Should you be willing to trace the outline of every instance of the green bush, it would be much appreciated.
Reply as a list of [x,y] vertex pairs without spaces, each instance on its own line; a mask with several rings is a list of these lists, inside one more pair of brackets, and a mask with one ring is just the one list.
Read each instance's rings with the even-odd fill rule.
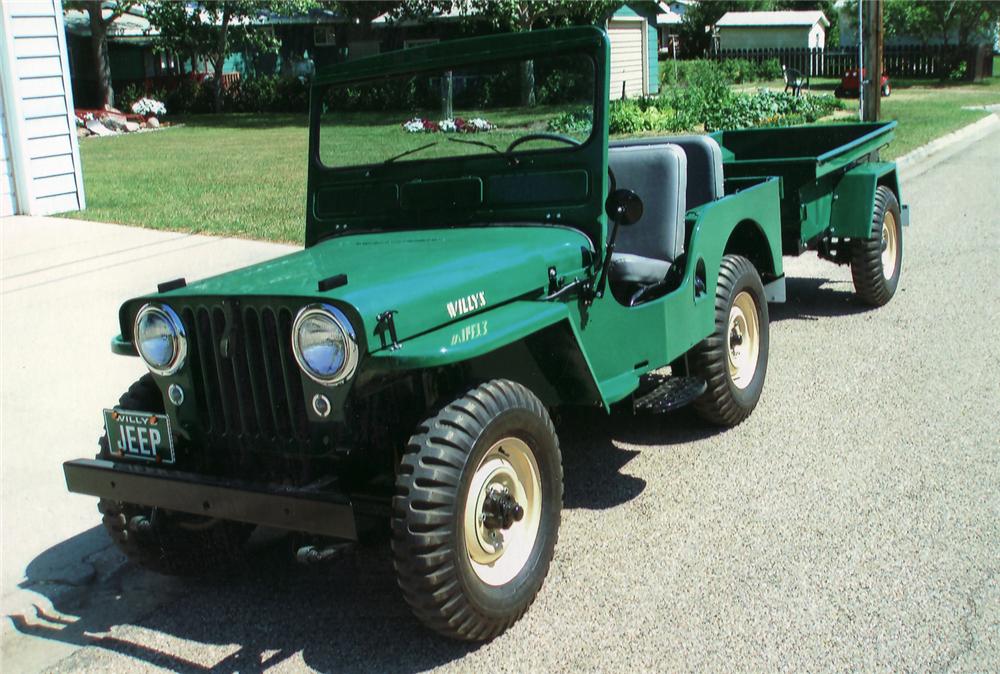
[[759,63],[744,59],[728,59],[720,61],[714,61],[703,59],[696,59],[684,61],[663,61],[660,66],[661,87],[667,87],[690,84],[693,78],[705,77],[705,71],[713,71],[724,81],[730,84],[741,84],[779,79],[783,76],[779,59],[773,58]]
[[176,88],[166,93],[163,100],[168,111],[173,114],[208,113],[214,110],[213,88],[210,83],[205,83],[189,78],[184,78]]
[[548,121],[548,130],[552,132],[568,134],[583,132],[587,132],[592,126],[593,122],[591,109],[588,107],[573,111],[562,112]]

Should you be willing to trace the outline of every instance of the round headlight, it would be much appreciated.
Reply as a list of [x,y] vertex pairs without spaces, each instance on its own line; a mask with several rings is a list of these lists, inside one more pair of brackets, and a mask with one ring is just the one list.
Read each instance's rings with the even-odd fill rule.
[[147,304],[140,309],[136,317],[134,331],[134,341],[139,353],[151,371],[160,375],[171,375],[179,369],[185,360],[187,344],[183,326],[177,314],[165,305]]
[[304,307],[298,314],[293,324],[292,337],[293,352],[300,367],[312,380],[325,385],[333,385],[341,383],[353,374],[358,362],[358,349],[355,334],[348,319],[340,310],[325,304],[315,304]]

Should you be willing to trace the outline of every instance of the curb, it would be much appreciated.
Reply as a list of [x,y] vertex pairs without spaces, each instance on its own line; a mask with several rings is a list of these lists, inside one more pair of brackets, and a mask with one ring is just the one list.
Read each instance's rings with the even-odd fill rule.
[[900,173],[921,173],[933,166],[936,161],[922,166],[917,165],[929,158],[936,159],[944,159],[947,155],[944,151],[964,142],[970,142],[981,138],[1000,126],[1000,117],[994,112],[985,117],[958,130],[940,137],[894,160]]

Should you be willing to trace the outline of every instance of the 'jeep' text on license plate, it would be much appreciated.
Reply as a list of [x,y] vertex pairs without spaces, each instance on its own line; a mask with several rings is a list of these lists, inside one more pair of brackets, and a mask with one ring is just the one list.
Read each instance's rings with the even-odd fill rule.
[[110,451],[113,456],[142,459],[159,463],[173,463],[175,457],[168,415],[162,414],[114,409],[105,409],[104,414],[110,447]]

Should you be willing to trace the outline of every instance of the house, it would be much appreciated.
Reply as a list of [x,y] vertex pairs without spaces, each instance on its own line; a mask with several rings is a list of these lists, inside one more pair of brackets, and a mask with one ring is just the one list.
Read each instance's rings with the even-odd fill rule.
[[[337,11],[315,8],[302,14],[287,16],[264,12],[253,22],[254,30],[268,31],[278,40],[278,53],[234,52],[227,57],[223,71],[225,76],[237,77],[260,74],[307,75],[314,66],[343,60],[347,54],[347,32],[353,30],[349,19]],[[146,90],[169,89],[176,85],[179,77],[193,75],[202,77],[213,72],[212,66],[203,57],[186,54],[176,54],[155,49],[155,42],[158,32],[147,19],[142,4],[132,6],[110,25],[107,39],[109,64],[114,92],[121,93],[128,85],[135,85]],[[66,9],[64,15],[74,95],[80,108],[94,107],[97,96],[93,62],[89,44],[91,37],[88,12],[75,9]],[[110,16],[110,9],[105,9],[105,16]]]
[[610,95],[612,99],[640,97],[657,93],[659,89],[659,34],[657,26],[657,18],[660,11],[659,3],[645,2],[634,2],[622,6],[608,18],[606,27],[610,43],[611,71]]
[[825,49],[826,30],[831,25],[822,11],[789,11],[727,12],[716,23],[714,28],[718,50],[796,48]]
[[34,0],[30,2],[0,2],[0,218],[16,214],[42,215],[84,209],[85,203],[62,11],[61,0]]
[[678,57],[681,52],[682,48],[680,40],[680,30],[684,16],[689,6],[695,4],[698,0],[674,0],[670,2],[657,2],[656,24],[658,35],[658,48],[660,58]]

